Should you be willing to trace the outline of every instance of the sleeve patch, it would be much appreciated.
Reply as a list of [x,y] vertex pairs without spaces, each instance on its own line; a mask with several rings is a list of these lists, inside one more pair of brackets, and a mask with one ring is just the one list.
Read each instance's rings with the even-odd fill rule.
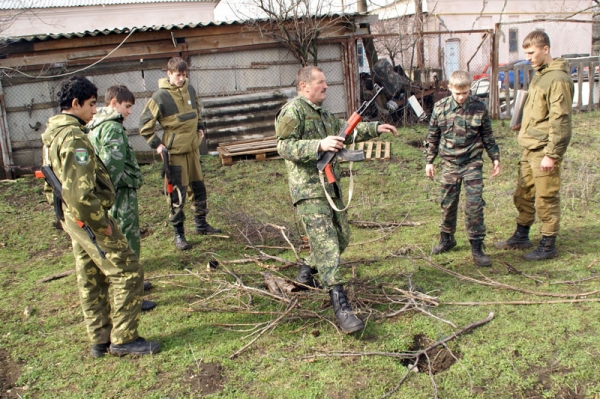
[[119,140],[115,139],[111,140],[110,140],[108,144],[111,150],[111,151],[115,151],[115,152],[120,150],[120,144]]
[[279,120],[276,129],[276,135],[280,138],[285,139],[289,137],[292,132],[298,125],[298,121],[294,118],[288,115],[283,114]]
[[88,152],[86,148],[77,148],[79,149],[75,149],[74,153],[76,162],[81,165],[87,165],[89,161],[89,159]]

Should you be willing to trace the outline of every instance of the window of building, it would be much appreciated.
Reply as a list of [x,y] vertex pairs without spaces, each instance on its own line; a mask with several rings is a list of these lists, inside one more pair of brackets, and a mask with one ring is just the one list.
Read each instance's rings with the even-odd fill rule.
[[512,52],[517,52],[519,51],[518,44],[518,30],[516,29],[510,29],[509,32],[509,51]]

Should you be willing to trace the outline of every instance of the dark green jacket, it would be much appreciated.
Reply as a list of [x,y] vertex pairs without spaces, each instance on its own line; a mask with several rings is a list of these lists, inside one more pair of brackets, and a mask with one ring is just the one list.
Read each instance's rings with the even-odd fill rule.
[[123,116],[116,110],[109,107],[99,108],[93,119],[88,125],[91,130],[88,136],[98,155],[103,162],[110,174],[111,179],[116,189],[123,187],[137,189],[141,187],[143,180],[143,176],[133,149],[129,142],[126,131],[123,125]]
[[[278,139],[277,149],[279,154],[284,158],[287,169],[290,192],[294,204],[303,199],[316,198],[325,198],[325,193],[320,182],[317,162],[320,156],[318,149],[320,140],[332,135],[337,135],[344,126],[345,121],[336,117],[332,113],[318,105],[313,103],[301,96],[299,96],[284,105],[277,115],[275,122],[275,128]],[[377,128],[378,122],[362,122],[357,125],[357,135],[355,141],[364,141],[378,136]],[[332,168],[338,184],[341,177],[341,171],[336,157]],[[338,197],[337,192],[342,192],[339,188],[335,191],[331,184],[326,183],[327,190],[331,197]],[[346,137],[346,144],[350,144],[353,139],[351,134]]]
[[472,162],[481,160],[484,148],[492,160],[499,160],[499,148],[495,141],[488,112],[484,103],[475,96],[469,96],[461,106],[451,95],[435,103],[430,120],[429,131],[427,137],[427,148],[426,163],[431,164],[438,155],[446,161],[457,166],[462,166]]

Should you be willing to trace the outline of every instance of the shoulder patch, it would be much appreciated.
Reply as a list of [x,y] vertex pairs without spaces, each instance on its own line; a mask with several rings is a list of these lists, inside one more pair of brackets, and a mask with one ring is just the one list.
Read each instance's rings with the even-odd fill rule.
[[119,151],[120,145],[119,140],[115,139],[108,141],[109,148],[110,146],[111,151]]
[[280,117],[276,127],[276,133],[277,137],[285,139],[288,138],[291,133],[298,125],[298,120],[287,114],[285,114]]
[[89,161],[88,150],[85,148],[77,148],[79,149],[75,149],[74,153],[75,159],[77,163],[83,165],[87,165]]

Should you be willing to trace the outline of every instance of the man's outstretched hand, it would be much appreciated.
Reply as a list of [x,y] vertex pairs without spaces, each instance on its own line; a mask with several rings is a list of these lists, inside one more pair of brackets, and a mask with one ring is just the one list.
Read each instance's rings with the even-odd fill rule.
[[387,133],[391,132],[396,138],[398,135],[398,133],[396,127],[392,125],[388,124],[381,124],[377,126],[377,129],[378,133],[382,134],[383,133]]

